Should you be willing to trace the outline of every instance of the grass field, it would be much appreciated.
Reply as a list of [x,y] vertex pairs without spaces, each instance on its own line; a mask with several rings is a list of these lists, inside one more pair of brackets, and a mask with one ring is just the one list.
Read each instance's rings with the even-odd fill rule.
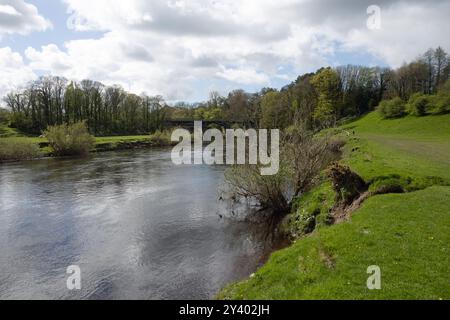
[[9,127],[5,124],[0,123],[0,138],[15,137],[19,136],[20,134],[14,129]]
[[141,135],[143,136],[123,136],[103,137],[96,137],[96,142],[97,144],[110,143],[116,143],[131,142],[135,142],[144,141],[149,139],[149,138],[148,134],[147,136]]
[[[351,221],[337,225],[319,228],[311,235],[297,240],[291,247],[273,254],[267,264],[248,280],[225,288],[219,295],[219,299],[434,299],[450,299],[450,192],[449,186],[433,186],[424,190],[403,194],[372,196],[353,216]],[[377,113],[372,113],[360,120],[343,127],[344,134],[349,140],[343,161],[367,180],[386,175],[395,174],[416,178],[435,176],[450,180],[450,115],[419,118],[410,117],[396,120],[382,120]],[[367,268],[372,265],[380,266],[382,275],[382,290],[367,290]]]
[[394,173],[398,174],[416,176],[440,176],[444,178],[450,178],[450,115],[422,117],[410,117],[392,120],[382,120],[378,113],[372,113],[358,121],[343,128],[349,132],[355,131],[356,136],[350,138],[345,157],[345,162],[366,179],[370,179],[381,174],[385,175]]

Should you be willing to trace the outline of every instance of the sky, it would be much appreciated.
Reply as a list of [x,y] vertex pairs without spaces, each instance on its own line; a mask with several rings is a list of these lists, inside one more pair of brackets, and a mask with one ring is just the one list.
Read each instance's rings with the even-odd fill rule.
[[[72,80],[93,79],[108,85],[117,84],[136,94],[162,95],[167,101],[202,101],[207,99],[210,91],[217,91],[225,96],[231,90],[241,88],[253,93],[264,87],[280,88],[294,80],[301,74],[314,71],[321,67],[353,64],[397,67],[416,58],[430,47],[441,46],[450,52],[450,0],[369,0],[161,0],[0,0],[0,97],[43,75],[59,75]],[[379,13],[368,9],[373,4],[380,9]]]

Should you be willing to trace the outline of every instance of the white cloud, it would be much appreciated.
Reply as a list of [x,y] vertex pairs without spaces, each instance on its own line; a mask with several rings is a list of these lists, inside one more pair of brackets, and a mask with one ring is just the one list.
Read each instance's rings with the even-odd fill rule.
[[[30,81],[35,79],[36,76],[32,69],[24,63],[22,56],[18,53],[13,51],[8,47],[0,48],[0,69],[1,73],[0,80],[0,97],[5,96],[9,91],[13,90]],[[0,105],[3,103],[0,101]]]
[[13,16],[21,16],[21,13],[19,12],[13,7],[9,5],[0,5],[0,14],[3,14]]
[[[105,35],[98,39],[68,41],[63,48],[50,45],[39,48],[28,48],[25,53],[33,69],[77,79],[92,78],[108,84],[117,83],[134,92],[146,91],[150,94],[162,94],[168,99],[191,99],[193,93],[195,97],[206,97],[208,88],[197,88],[193,83],[200,80],[206,82],[219,79],[225,81],[224,85],[238,86],[242,84],[252,86],[271,85],[271,80],[277,77],[279,64],[292,64],[291,76],[320,66],[324,61],[317,55],[311,53],[307,47],[315,40],[310,32],[296,35],[291,34],[292,26],[288,22],[271,15],[277,7],[270,1],[245,1],[241,4],[227,0],[214,2],[201,0],[191,1],[154,1],[132,0],[127,2],[110,0],[87,1],[83,0],[65,0],[72,17],[70,21],[75,30],[101,30]],[[266,23],[269,18],[274,23]]]
[[[312,71],[327,64],[333,64],[347,53],[369,53],[396,67],[404,61],[409,61],[430,47],[442,46],[450,50],[450,38],[443,36],[450,32],[450,22],[447,17],[450,7],[450,1],[377,1],[382,10],[382,30],[370,31],[366,26],[367,15],[366,10],[373,1],[365,0],[329,1],[325,0],[216,0],[151,0],[63,0],[67,5],[71,26],[78,31],[94,30],[103,32],[103,36],[97,39],[72,40],[59,47],[53,44],[48,44],[40,48],[28,48],[25,53],[32,69],[65,76],[71,79],[91,78],[109,84],[117,83],[136,93],[162,94],[170,100],[206,97],[210,86],[201,86],[197,83],[216,83],[221,80],[224,87],[238,87],[242,85],[257,87],[274,85],[275,81],[293,79],[300,73]],[[5,6],[0,12],[5,11],[14,12]]]
[[28,3],[23,0],[1,0],[0,7],[0,36],[3,34],[16,34],[26,35],[34,31],[44,31],[52,27],[51,22],[40,15],[36,6]]
[[450,38],[447,36],[450,32],[450,22],[448,19],[448,12],[450,12],[450,1],[437,1],[431,4],[400,2],[382,10],[381,30],[353,29],[348,32],[346,37],[343,41],[345,48],[351,51],[365,50],[379,57],[387,62],[391,67],[397,67],[406,62],[410,62],[431,47],[443,46],[448,51],[450,48]]
[[247,68],[245,69],[228,69],[222,66],[222,70],[219,72],[217,72],[217,76],[221,77],[229,81],[241,84],[253,84],[266,85],[270,83],[270,78],[265,74],[256,72],[254,69]]

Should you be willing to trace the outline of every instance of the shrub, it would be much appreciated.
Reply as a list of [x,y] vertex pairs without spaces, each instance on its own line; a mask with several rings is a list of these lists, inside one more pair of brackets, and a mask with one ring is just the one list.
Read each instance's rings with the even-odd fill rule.
[[403,177],[394,173],[393,175],[381,176],[374,179],[370,182],[370,186],[369,190],[372,194],[379,195],[377,194],[399,193],[412,192],[425,189],[429,187],[437,185],[446,186],[450,184],[449,182],[439,177],[433,177],[435,176],[417,178],[409,177]]
[[0,162],[4,161],[8,161],[29,160],[40,156],[39,146],[35,143],[29,141],[24,138],[2,138],[0,141]]
[[449,113],[450,111],[450,80],[448,80],[439,90],[437,94],[434,97],[432,113],[435,114],[442,114]]
[[449,113],[450,111],[450,94],[446,93],[440,93],[436,96],[435,101],[435,106],[433,110],[433,114],[442,114]]
[[334,153],[330,149],[329,137],[314,137],[312,133],[300,127],[295,129],[290,130],[289,134],[286,134],[281,141],[280,150],[280,169],[277,175],[271,176],[262,176],[260,170],[260,166],[255,165],[239,166],[232,167],[227,170],[225,175],[227,183],[231,188],[231,192],[236,199],[242,198],[253,199],[263,208],[272,209],[275,214],[285,214],[290,212],[293,198],[307,192],[314,184],[320,172],[326,168],[333,161],[340,157]]
[[5,124],[9,123],[10,119],[10,112],[8,110],[1,108],[0,109],[0,124]]
[[335,196],[330,182],[324,182],[301,196],[294,200],[293,214],[289,215],[283,222],[281,229],[284,235],[294,239],[312,232],[319,227],[329,225],[333,222],[331,214],[333,208],[335,204]]
[[417,116],[423,116],[427,114],[431,105],[431,96],[419,93],[415,93],[417,94],[412,95],[407,105],[407,110],[409,114]]
[[378,110],[382,115],[383,117],[387,119],[392,118],[398,118],[404,116],[406,113],[406,107],[404,102],[401,98],[397,97],[396,98],[389,100],[385,100],[381,102],[378,108]]
[[168,131],[159,131],[159,130],[154,133],[150,135],[150,141],[152,145],[159,146],[169,146],[172,144],[171,139],[171,133]]
[[32,120],[23,113],[21,112],[16,112],[18,113],[14,113],[10,116],[11,126],[10,124],[11,127],[19,130],[25,132],[34,132],[33,128],[33,124]]
[[398,193],[404,193],[409,183],[408,179],[403,178],[398,175],[390,175],[388,176],[384,176],[376,178],[370,185],[369,191],[375,195],[381,194]]
[[406,186],[406,190],[407,192],[411,192],[421,190],[428,188],[432,186],[449,186],[450,182],[450,181],[444,179],[440,177],[432,176],[427,176],[429,177],[415,178],[409,178],[410,183]]
[[246,199],[255,201],[263,209],[268,209],[273,211],[274,215],[284,215],[290,211],[288,194],[290,189],[290,177],[292,176],[286,164],[280,162],[280,170],[276,175],[268,176],[261,175],[261,166],[257,165],[236,165],[226,170],[225,175],[226,180],[233,199],[238,200]]
[[19,136],[19,134],[16,129],[14,129],[10,127],[5,124],[0,124],[0,138],[8,138],[10,137]]
[[328,134],[317,136],[300,126],[293,129],[286,133],[283,139],[281,153],[286,162],[289,164],[291,172],[293,173],[294,191],[295,196],[301,195],[315,185],[317,176],[334,161],[337,161],[341,156],[341,149],[346,142],[338,138],[333,138]]
[[55,155],[61,156],[84,155],[90,152],[94,146],[95,140],[93,136],[89,134],[87,126],[85,122],[82,122],[70,125],[51,126],[44,132],[44,136],[48,139],[50,145],[54,151]]

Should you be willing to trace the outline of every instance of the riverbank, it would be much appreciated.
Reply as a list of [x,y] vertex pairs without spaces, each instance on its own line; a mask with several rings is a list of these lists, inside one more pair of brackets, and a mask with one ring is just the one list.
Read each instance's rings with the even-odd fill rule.
[[[450,116],[409,117],[395,120],[384,120],[376,113],[372,113],[363,118],[340,128],[336,133],[347,140],[343,162],[373,186],[382,187],[396,187],[397,193],[373,195],[368,199],[341,224],[330,225],[330,216],[335,200],[330,183],[325,178],[321,184],[298,200],[297,210],[290,215],[283,227],[294,240],[293,245],[272,255],[268,262],[248,280],[230,285],[220,292],[218,299],[435,299],[450,299],[448,267],[450,263],[450,211],[448,204],[450,197]],[[372,291],[367,288],[368,266],[380,266],[382,275],[382,289]]]
[[[170,146],[174,144],[170,141],[170,134],[158,132],[151,135],[127,136],[95,137],[95,141],[94,148],[90,151],[93,153],[112,151],[138,149]],[[55,157],[52,149],[47,139],[42,137],[32,137],[23,135],[13,129],[4,127],[0,132],[7,132],[0,136],[0,146],[2,142],[9,145],[22,145],[35,146],[37,150],[33,150],[32,155],[19,155],[15,160],[13,156],[9,160],[5,155],[3,161],[4,162],[8,161],[8,162],[43,158],[48,157]],[[1,150],[0,152],[0,164],[2,161]]]

